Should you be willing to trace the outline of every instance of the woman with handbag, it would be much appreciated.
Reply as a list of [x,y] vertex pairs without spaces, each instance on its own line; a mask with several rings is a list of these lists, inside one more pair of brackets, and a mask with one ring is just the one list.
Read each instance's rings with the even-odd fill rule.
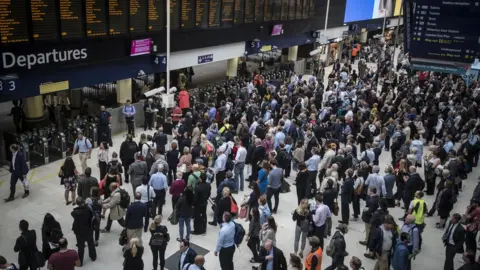
[[249,224],[248,234],[247,235],[247,245],[251,251],[253,256],[250,260],[251,263],[259,262],[258,254],[260,242],[260,237],[259,239],[261,227],[260,222],[260,217],[259,213],[258,208],[254,207],[250,211],[249,215],[251,216]]
[[41,230],[42,230],[42,252],[47,261],[51,255],[56,252],[59,251],[58,242],[63,235],[60,224],[55,219],[50,213],[45,214],[44,219]]
[[182,176],[186,184],[188,182],[188,178],[192,171],[192,156],[190,152],[190,148],[188,147],[184,147],[183,149],[183,153],[180,158],[177,166],[179,171],[183,173],[183,176]]
[[46,261],[42,253],[38,251],[36,240],[37,238],[35,230],[29,230],[29,223],[25,220],[21,220],[19,223],[19,227],[21,234],[16,240],[14,247],[14,251],[19,253],[18,256],[18,262],[21,270],[25,270],[29,269],[31,270],[39,268],[44,266]]
[[[61,184],[64,185],[65,191],[64,195],[66,204],[67,205],[71,204],[73,201],[73,205],[75,205],[76,193],[77,181],[77,177],[78,173],[76,169],[75,164],[71,156],[67,157],[64,163],[61,167],[59,172],[59,176],[61,179]],[[69,194],[71,191],[71,201],[68,200]]]
[[[167,245],[170,240],[170,236],[168,232],[168,227],[161,225],[162,219],[162,215],[157,215],[152,223],[149,228],[150,234],[151,232],[151,237],[149,243],[152,252],[153,258],[153,270],[157,270],[159,264],[160,266],[160,270],[164,270],[165,264],[165,253]],[[159,257],[160,259],[160,265],[158,262]]]
[[300,251],[297,255],[301,258],[303,258],[303,253],[306,245],[306,241],[308,234],[312,231],[313,227],[311,223],[312,221],[312,216],[310,212],[310,208],[309,204],[308,199],[305,198],[301,200],[299,205],[296,209],[292,214],[292,218],[296,223],[295,231],[294,250],[294,254],[297,254],[298,250],[299,243],[301,237],[301,246]]
[[126,249],[123,255],[124,259],[123,266],[123,270],[142,270],[144,269],[144,265],[142,257],[144,252],[144,248],[140,245],[139,238],[135,237],[130,240],[130,248]]

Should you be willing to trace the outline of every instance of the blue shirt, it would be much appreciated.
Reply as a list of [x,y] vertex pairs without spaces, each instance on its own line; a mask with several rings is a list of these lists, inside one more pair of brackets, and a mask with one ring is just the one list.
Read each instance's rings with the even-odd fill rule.
[[208,113],[208,116],[210,121],[214,120],[216,116],[216,109],[217,108],[214,107],[210,108],[210,109]]
[[161,172],[157,172],[150,177],[149,185],[152,186],[154,190],[163,190],[168,188],[167,180],[166,176],[162,173]]
[[221,248],[227,248],[233,246],[234,246],[235,225],[233,221],[232,221],[228,223],[222,223],[217,242],[216,247],[216,252],[220,252]]
[[264,117],[263,118],[264,122],[268,122],[266,121],[270,120],[271,116],[271,112],[270,111],[266,111]]
[[280,143],[284,143],[285,138],[285,134],[282,132],[278,132],[275,134],[274,141],[274,149],[278,149],[276,148],[278,147]]
[[[267,270],[273,270],[273,258],[271,260],[267,260],[266,269]],[[268,254],[268,255],[273,257],[273,247],[272,246]]]
[[265,169],[261,169],[258,173],[258,178],[259,182],[258,184],[260,191],[261,194],[265,194],[266,190],[267,190],[268,182],[268,175],[265,171]]
[[320,162],[320,158],[319,156],[315,154],[306,161],[305,164],[307,166],[307,170],[310,171],[317,171],[318,169],[318,165]]
[[447,154],[448,153],[450,152],[450,151],[453,147],[454,146],[452,142],[450,141],[449,141],[445,143],[443,147]]
[[74,150],[79,149],[77,150],[81,153],[85,153],[92,149],[92,145],[89,140],[85,137],[81,138],[83,139],[78,139],[75,141]]
[[126,118],[127,117],[134,116],[136,113],[135,107],[133,105],[127,106],[126,104],[123,108],[122,112]]
[[215,172],[225,171],[226,167],[227,158],[226,155],[222,153],[223,154],[219,155],[215,162],[214,167]]

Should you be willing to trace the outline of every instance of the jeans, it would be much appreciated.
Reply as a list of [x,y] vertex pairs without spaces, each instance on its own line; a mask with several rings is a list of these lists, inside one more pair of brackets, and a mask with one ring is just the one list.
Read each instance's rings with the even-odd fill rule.
[[233,246],[225,248],[221,248],[219,253],[219,257],[220,265],[222,270],[234,270],[234,266],[233,259],[235,251],[235,247],[233,244]]
[[[153,216],[160,215],[162,215],[163,211],[163,206],[165,202],[166,190],[164,189],[160,190],[154,190],[156,196],[155,199],[154,204],[151,211],[152,211]],[[157,213],[157,209],[158,207],[158,211]]]
[[236,163],[234,167],[234,178],[236,189],[237,192],[239,187],[242,192],[244,189],[244,171],[245,163]]
[[[179,233],[180,239],[184,239],[189,240],[190,239],[191,225],[191,219],[189,218],[179,218]],[[186,237],[184,238],[184,224],[186,228]]]
[[301,238],[301,247],[300,251],[303,252],[305,248],[306,244],[307,234],[308,234],[307,232],[303,232],[299,226],[297,225],[296,224],[295,231],[294,249],[294,253],[297,253],[300,240],[300,236]]
[[158,260],[160,257],[160,270],[164,270],[165,264],[165,255],[166,245],[164,246],[159,247],[157,246],[151,246],[151,249],[153,257],[153,270],[157,270],[158,268]]
[[[279,203],[279,200],[280,188],[276,188],[268,187],[267,192],[267,203],[270,210],[271,208],[273,213],[277,212],[278,207]],[[272,207],[272,203],[271,201],[273,195],[275,198],[275,204],[273,209]]]

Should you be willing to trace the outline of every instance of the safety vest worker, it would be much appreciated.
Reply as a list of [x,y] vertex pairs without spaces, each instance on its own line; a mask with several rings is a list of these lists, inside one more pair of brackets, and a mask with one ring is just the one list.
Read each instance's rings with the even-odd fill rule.
[[304,265],[305,263],[305,269],[308,270],[321,270],[322,258],[322,248],[318,247],[317,249],[309,253],[305,260]]
[[417,191],[415,195],[415,199],[413,200],[412,205],[411,213],[414,217],[414,222],[416,225],[420,225],[424,224],[424,222],[425,216],[424,218],[426,207],[426,203],[424,199],[422,199],[423,195],[423,192],[421,192]]

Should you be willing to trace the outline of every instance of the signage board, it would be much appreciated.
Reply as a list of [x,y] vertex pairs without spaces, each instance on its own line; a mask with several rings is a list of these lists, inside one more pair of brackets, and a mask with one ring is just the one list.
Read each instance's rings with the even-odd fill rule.
[[151,38],[148,38],[146,39],[132,40],[131,45],[130,56],[136,56],[140,55],[149,54],[151,49]]
[[423,0],[417,0],[411,16],[411,22],[408,35],[410,49],[409,53],[412,58],[431,59],[439,61],[472,63],[480,51],[480,28],[476,27],[480,13],[480,7],[477,0],[449,1]]
[[152,58],[152,64],[157,67],[160,71],[165,72],[166,70],[167,61],[167,57],[164,55],[153,55]]
[[346,5],[344,19],[345,23],[361,21],[384,18],[385,17],[396,17],[402,15],[401,8],[402,0],[347,0]]
[[414,70],[428,71],[444,73],[451,74],[462,75],[466,74],[467,71],[469,67],[467,66],[463,66],[449,65],[432,63],[422,62],[413,61],[411,64],[411,68]]
[[204,55],[198,56],[198,64],[202,64],[206,63],[213,62],[213,54],[207,54],[209,55]]

